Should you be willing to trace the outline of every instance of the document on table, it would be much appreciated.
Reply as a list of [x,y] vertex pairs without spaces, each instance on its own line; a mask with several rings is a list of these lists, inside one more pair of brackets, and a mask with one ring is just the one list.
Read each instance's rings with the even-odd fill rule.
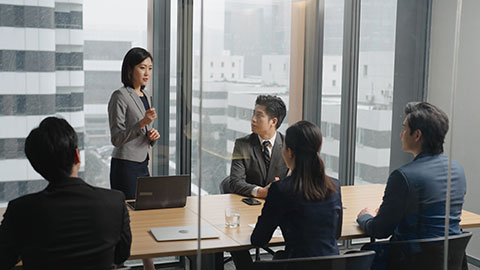
[[[273,237],[281,237],[283,238],[282,232],[280,228],[281,227],[277,227],[274,232],[272,236]],[[250,227],[255,228],[255,225],[257,224],[248,224]]]

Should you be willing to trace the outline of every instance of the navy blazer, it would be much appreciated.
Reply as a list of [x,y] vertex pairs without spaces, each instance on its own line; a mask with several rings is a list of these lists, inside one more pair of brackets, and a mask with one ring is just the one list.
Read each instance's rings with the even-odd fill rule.
[[[422,152],[411,162],[393,171],[388,180],[382,203],[375,218],[367,213],[357,218],[357,222],[367,235],[377,238],[385,238],[392,235],[391,240],[404,240],[430,238],[444,236],[445,226],[445,210],[448,169],[448,156],[441,154],[434,155]],[[451,202],[449,228],[449,235],[460,234],[461,230],[459,225],[464,198],[466,191],[466,180],[463,167],[456,161],[452,159],[451,186]]]
[[341,232],[343,214],[339,181],[332,178],[337,186],[337,193],[332,195],[327,200],[320,200],[308,201],[302,196],[293,194],[294,180],[295,174],[279,181],[272,183],[269,190],[261,215],[258,219],[256,226],[251,236],[251,243],[256,246],[266,246],[269,242],[275,229],[280,226],[285,241],[287,258],[309,257],[318,256],[335,255],[339,253],[336,241],[340,236]]

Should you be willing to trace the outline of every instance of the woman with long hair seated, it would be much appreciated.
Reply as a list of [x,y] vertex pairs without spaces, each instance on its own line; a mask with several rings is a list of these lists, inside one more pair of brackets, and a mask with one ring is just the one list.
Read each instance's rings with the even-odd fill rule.
[[282,152],[287,166],[293,173],[289,176],[271,184],[261,215],[251,236],[251,243],[256,246],[266,246],[269,242],[275,229],[280,226],[285,242],[285,252],[277,252],[273,259],[335,255],[339,253],[336,241],[340,236],[343,216],[339,181],[325,175],[325,166],[319,154],[322,143],[322,135],[319,127],[309,121],[299,121],[287,129]]

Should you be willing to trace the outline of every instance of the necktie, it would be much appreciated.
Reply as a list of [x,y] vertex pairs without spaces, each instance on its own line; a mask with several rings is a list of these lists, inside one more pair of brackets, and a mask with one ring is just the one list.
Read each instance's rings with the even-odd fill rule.
[[269,144],[270,146],[270,141],[264,141],[263,144],[263,152],[262,150],[264,160],[265,162],[267,173],[268,171],[271,159],[268,148]]

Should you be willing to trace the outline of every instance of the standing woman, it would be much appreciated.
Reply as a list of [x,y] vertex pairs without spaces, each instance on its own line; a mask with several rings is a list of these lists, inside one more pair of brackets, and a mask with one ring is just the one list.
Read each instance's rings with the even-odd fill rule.
[[[158,131],[154,128],[152,122],[157,116],[154,108],[152,108],[148,93],[145,87],[152,73],[152,57],[150,53],[142,48],[132,48],[127,53],[124,58],[122,66],[121,77],[123,87],[113,92],[108,105],[109,122],[111,138],[111,142],[115,146],[112,155],[110,175],[110,180],[111,188],[122,191],[125,195],[126,199],[135,199],[136,193],[136,183],[138,177],[149,176],[148,163],[149,158],[148,153],[149,148],[160,138]],[[154,269],[153,262],[151,259],[143,260],[144,265],[144,269]]]
[[275,229],[280,226],[285,242],[285,252],[278,253],[274,258],[292,258],[334,255],[339,253],[336,241],[340,236],[341,232],[343,211],[342,207],[339,181],[329,177],[325,174],[325,167],[319,153],[322,143],[322,135],[320,129],[312,123],[307,121],[299,121],[287,129],[282,153],[287,166],[292,172],[292,175],[271,184],[261,215],[251,236],[251,243],[256,246],[266,246],[269,242]]

